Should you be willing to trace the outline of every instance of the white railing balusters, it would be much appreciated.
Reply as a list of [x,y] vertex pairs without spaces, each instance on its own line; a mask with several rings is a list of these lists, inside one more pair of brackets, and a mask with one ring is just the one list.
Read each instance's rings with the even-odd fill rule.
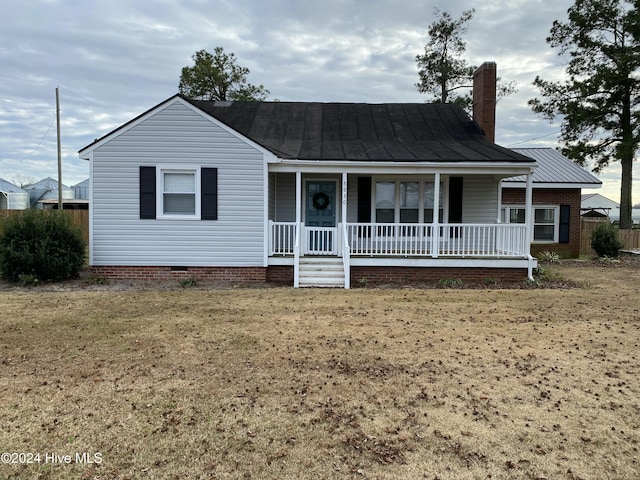
[[[346,226],[352,256],[435,256],[462,257],[482,257],[486,258],[511,257],[522,258],[526,256],[527,247],[525,239],[525,229],[524,225],[504,224],[439,224],[436,230],[430,224],[377,224],[353,223]],[[435,239],[431,236],[436,231],[441,235]],[[432,251],[432,243],[438,248],[437,252]]]
[[292,255],[294,252],[296,237],[296,222],[276,222],[270,221],[271,230],[270,235],[270,255]]

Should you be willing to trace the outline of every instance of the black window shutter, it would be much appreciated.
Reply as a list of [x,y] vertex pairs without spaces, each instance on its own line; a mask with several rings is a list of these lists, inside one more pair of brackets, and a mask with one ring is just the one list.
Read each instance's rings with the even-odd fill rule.
[[570,231],[570,205],[561,205],[560,208],[559,231],[559,243],[569,243]]
[[463,177],[449,177],[449,223],[462,223],[463,205]]
[[201,168],[201,220],[218,220],[218,193],[217,195],[218,185],[217,168]]
[[139,170],[140,192],[140,219],[156,219],[156,167],[140,166]]
[[357,221],[360,223],[371,223],[371,204],[372,182],[371,177],[358,177],[358,200]]

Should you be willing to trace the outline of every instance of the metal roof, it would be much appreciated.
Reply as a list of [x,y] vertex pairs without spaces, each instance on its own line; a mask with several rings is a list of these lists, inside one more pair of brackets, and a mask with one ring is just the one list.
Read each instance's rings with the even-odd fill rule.
[[532,162],[531,158],[495,144],[487,139],[480,127],[458,105],[421,103],[405,104],[324,103],[292,102],[221,102],[192,100],[181,97],[197,108],[283,159],[343,161],[440,162],[511,162],[525,165]]
[[[527,156],[533,159],[538,163],[538,167],[534,171],[532,177],[533,183],[554,184],[577,184],[598,186],[602,184],[601,180],[552,148],[515,148],[514,151]],[[504,179],[502,184],[526,183],[526,176],[522,175]]]
[[10,182],[7,181],[1,178],[0,179],[0,192],[9,193],[28,193],[23,189],[18,187]]

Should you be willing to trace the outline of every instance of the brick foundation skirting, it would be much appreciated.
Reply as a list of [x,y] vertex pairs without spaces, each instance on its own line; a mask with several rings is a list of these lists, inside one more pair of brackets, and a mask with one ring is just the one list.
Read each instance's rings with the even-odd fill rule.
[[481,281],[487,279],[493,279],[503,281],[521,281],[527,279],[528,269],[498,268],[483,268],[429,267],[351,267],[351,285],[356,287],[361,283],[374,284],[425,282],[433,282],[444,278],[451,279],[458,279],[464,281]]
[[[253,283],[271,283],[293,285],[294,277],[294,267],[274,265],[267,268],[259,267],[178,267],[156,266],[92,266],[91,270],[93,274],[116,280],[134,280],[163,281],[193,278],[199,281],[215,281]],[[394,267],[373,266],[369,267],[351,267],[351,285],[357,287],[360,282],[371,284],[398,284],[416,282],[434,282],[444,278],[455,279],[466,281],[480,281],[486,279],[494,279],[504,281],[520,281],[527,278],[527,269],[493,268],[416,267]]]
[[272,265],[267,268],[267,282],[272,283],[283,284],[292,286],[294,282],[294,267],[285,265]]
[[181,267],[159,266],[92,266],[91,270],[93,274],[116,280],[178,280],[192,278],[201,281],[214,281],[256,283],[265,283],[267,279],[267,269],[263,267]]

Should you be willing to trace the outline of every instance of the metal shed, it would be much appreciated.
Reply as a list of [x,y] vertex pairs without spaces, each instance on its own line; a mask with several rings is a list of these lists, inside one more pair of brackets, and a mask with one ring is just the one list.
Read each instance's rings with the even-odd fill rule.
[[[30,204],[32,208],[43,208],[43,200],[58,199],[58,182],[50,177],[48,177],[34,184],[26,186],[24,190],[28,191],[30,199]],[[75,197],[74,189],[62,184],[62,196],[63,200],[73,200]]]
[[21,210],[29,208],[30,202],[29,193],[23,189],[1,178],[0,179],[0,210]]

